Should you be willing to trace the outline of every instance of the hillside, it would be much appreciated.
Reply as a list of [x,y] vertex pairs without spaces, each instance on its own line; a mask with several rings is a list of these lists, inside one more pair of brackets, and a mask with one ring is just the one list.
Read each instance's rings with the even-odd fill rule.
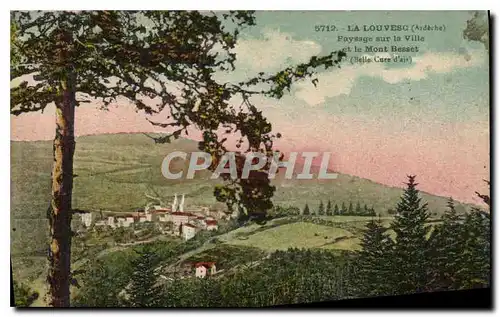
[[[116,134],[79,137],[76,141],[76,149],[74,167],[75,174],[73,203],[75,208],[94,210],[128,211],[143,207],[149,201],[145,194],[158,193],[168,202],[175,193],[186,193],[186,204],[217,204],[213,194],[213,188],[217,181],[208,179],[208,172],[198,174],[195,180],[168,180],[162,176],[160,168],[163,158],[174,149],[189,152],[198,150],[196,142],[184,139],[177,140],[170,144],[156,144],[143,134]],[[47,238],[45,215],[50,200],[50,176],[52,164],[52,145],[51,141],[19,142],[12,141],[11,146],[11,250],[13,255],[38,253],[44,255],[44,242]],[[402,189],[390,187],[357,177],[340,174],[336,180],[284,180],[278,177],[274,182],[277,188],[274,200],[275,204],[302,207],[307,202],[314,210],[321,200],[326,201],[330,199],[339,205],[359,202],[374,207],[377,212],[385,213],[388,208],[394,208]],[[442,212],[446,204],[446,198],[423,193],[423,200],[429,203],[430,211]],[[458,211],[464,211],[466,206],[458,203]],[[183,163],[179,162],[175,169],[181,169]]]

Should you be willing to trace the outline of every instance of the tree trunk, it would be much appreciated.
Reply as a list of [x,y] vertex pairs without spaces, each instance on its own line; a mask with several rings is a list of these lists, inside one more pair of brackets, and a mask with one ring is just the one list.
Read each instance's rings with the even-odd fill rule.
[[60,80],[56,102],[56,128],[53,146],[54,163],[52,174],[52,197],[49,215],[50,242],[49,251],[49,272],[47,277],[49,285],[49,305],[55,307],[69,307],[70,301],[70,274],[71,230],[72,206],[71,208],[73,180],[73,157],[75,146],[74,134],[75,96],[75,75],[69,60],[70,35],[62,30],[59,49],[56,56],[60,69]]

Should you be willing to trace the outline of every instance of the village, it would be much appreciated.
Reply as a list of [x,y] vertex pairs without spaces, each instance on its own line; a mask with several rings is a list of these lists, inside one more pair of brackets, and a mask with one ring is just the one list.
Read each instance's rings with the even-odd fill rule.
[[[195,206],[185,207],[185,196],[183,193],[178,200],[178,194],[175,194],[171,206],[158,205],[148,204],[144,209],[128,212],[115,212],[109,211],[89,212],[81,214],[81,226],[87,230],[98,228],[104,230],[115,230],[119,228],[130,228],[131,230],[143,224],[154,224],[158,226],[162,234],[175,236],[181,238],[185,241],[192,239],[201,231],[216,231],[219,227],[219,221],[224,220],[228,220],[231,216],[227,214],[222,210],[206,206]],[[201,278],[212,275],[216,273],[216,262],[197,262],[190,264],[190,272],[194,272],[193,276]]]
[[[81,222],[85,228],[98,227],[103,227],[111,230],[122,227],[127,228],[132,226],[137,223],[170,223],[169,230],[162,229],[162,233],[175,235],[180,237],[187,241],[193,238],[199,232],[205,230],[210,231],[218,229],[218,221],[230,218],[224,211],[204,206],[194,206],[190,208],[185,208],[185,195],[183,194],[179,202],[176,193],[171,207],[167,207],[159,205],[148,205],[142,210],[130,212],[101,212],[102,215],[96,212],[90,212],[81,214]],[[99,215],[101,219],[98,221]]]

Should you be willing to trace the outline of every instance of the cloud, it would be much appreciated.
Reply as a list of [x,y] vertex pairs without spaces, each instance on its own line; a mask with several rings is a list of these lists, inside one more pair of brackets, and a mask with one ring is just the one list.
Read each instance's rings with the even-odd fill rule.
[[269,29],[262,29],[260,38],[241,38],[234,50],[237,55],[236,69],[241,70],[250,70],[253,72],[271,72],[293,64],[302,63],[308,61],[311,56],[320,54],[322,48],[320,44],[309,40],[294,40],[291,34]]
[[[335,97],[343,94],[348,95],[359,77],[368,77],[379,78],[390,84],[396,84],[408,80],[413,81],[417,81],[425,79],[431,74],[440,74],[449,73],[455,70],[472,67],[477,67],[484,64],[486,60],[486,56],[483,50],[477,50],[469,53],[465,52],[460,54],[449,52],[439,53],[429,52],[422,55],[413,57],[413,62],[410,67],[387,68],[386,64],[373,62],[353,65],[345,65],[340,69],[336,69],[329,72],[320,73],[318,76],[319,81],[316,88],[308,82],[301,82],[296,85],[295,96],[312,106],[322,104],[329,97]],[[373,58],[374,56],[364,55]]]

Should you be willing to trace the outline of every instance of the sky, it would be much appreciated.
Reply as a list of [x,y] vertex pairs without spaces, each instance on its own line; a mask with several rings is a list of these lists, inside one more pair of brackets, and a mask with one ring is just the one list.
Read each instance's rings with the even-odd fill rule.
[[[333,153],[329,167],[342,173],[358,176],[388,185],[402,187],[407,174],[416,174],[420,190],[443,196],[450,196],[461,201],[478,203],[474,191],[487,192],[483,179],[489,179],[489,72],[488,51],[483,43],[464,39],[462,34],[473,14],[465,11],[439,12],[318,12],[265,11],[256,13],[257,26],[243,30],[235,50],[237,56],[236,71],[230,74],[220,74],[220,80],[234,81],[249,77],[260,72],[273,72],[290,65],[308,61],[311,56],[324,54],[344,48],[348,44],[338,41],[338,36],[386,36],[415,34],[410,32],[346,32],[347,26],[391,24],[444,26],[444,31],[424,31],[417,33],[426,39],[417,43],[420,52],[400,54],[411,57],[411,63],[376,63],[352,64],[347,60],[340,69],[331,69],[319,72],[317,88],[309,82],[298,82],[289,94],[278,101],[259,97],[253,101],[273,125],[273,130],[284,135],[277,145],[282,152],[327,151]],[[159,128],[153,126],[125,100],[120,100],[107,111],[100,111],[98,103],[84,104],[77,109],[75,131],[77,135],[126,132],[161,132]],[[51,140],[54,135],[54,107],[49,107],[42,113],[30,113],[11,118],[11,140]],[[336,32],[315,32],[315,25],[336,25]],[[386,53],[379,54],[364,52],[347,56],[392,57]],[[371,43],[378,46],[391,45],[412,46],[416,43]],[[356,46],[363,47],[369,44],[357,43]]]

